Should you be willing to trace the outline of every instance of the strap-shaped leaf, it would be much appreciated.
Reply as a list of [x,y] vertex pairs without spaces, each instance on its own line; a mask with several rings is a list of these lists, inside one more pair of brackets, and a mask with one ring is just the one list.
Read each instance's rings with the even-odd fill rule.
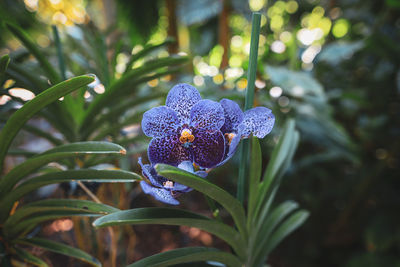
[[40,110],[54,101],[67,94],[81,87],[93,82],[94,78],[86,75],[67,80],[52,87],[46,90],[38,95],[18,110],[8,119],[6,124],[0,133],[0,171],[1,173],[4,158],[9,147],[12,141],[18,132],[27,121]]
[[253,214],[253,220],[257,217],[259,213],[261,208],[265,205],[265,199],[267,198],[267,194],[276,177],[276,175],[283,165],[284,165],[285,159],[287,160],[290,151],[292,147],[295,133],[295,124],[294,120],[290,119],[285,124],[282,136],[280,138],[278,143],[274,149],[271,158],[264,175],[263,181],[260,185],[259,193],[257,197],[257,205]]
[[5,229],[16,224],[23,219],[25,219],[34,216],[39,213],[48,212],[72,211],[87,212],[88,214],[99,215],[107,215],[107,214],[119,211],[119,209],[104,204],[86,200],[70,199],[47,199],[33,202],[25,205],[19,209],[11,216],[7,220],[4,224]]
[[100,227],[130,224],[152,224],[175,225],[182,225],[199,228],[217,236],[231,245],[235,252],[244,257],[245,250],[244,249],[244,243],[241,239],[239,233],[231,227],[225,224],[221,223],[199,214],[180,209],[168,208],[139,208],[136,209],[121,211],[110,214],[97,219],[93,222],[93,226]]
[[9,55],[7,54],[0,58],[0,86],[2,85],[5,79],[5,73],[7,69],[8,65],[10,61]]
[[254,216],[254,221],[257,229],[260,229],[262,225],[267,218],[270,207],[272,204],[276,194],[279,188],[283,175],[289,167],[292,162],[293,157],[297,148],[299,140],[299,132],[295,131],[291,145],[286,159],[282,167],[276,175],[275,179],[273,183],[270,187],[270,190],[266,194],[259,213],[258,216]]
[[24,182],[3,197],[0,203],[1,208],[0,213],[0,222],[4,222],[7,217],[10,210],[13,205],[13,203],[23,196],[32,191],[46,185],[77,180],[83,181],[100,182],[131,182],[141,180],[141,178],[138,174],[121,170],[104,170],[84,169],[79,170],[72,170],[49,173],[29,179],[28,181]]
[[151,256],[136,262],[126,267],[150,267],[148,266],[157,267],[172,266],[172,265],[184,263],[206,261],[215,261],[226,265],[230,267],[241,267],[242,263],[233,255],[229,253],[223,252],[213,248],[199,247],[190,247],[186,248],[182,248],[173,250],[157,254]]
[[95,258],[87,253],[79,249],[61,243],[48,240],[40,238],[30,238],[28,239],[20,239],[16,241],[16,243],[26,245],[43,248],[44,249],[56,253],[68,256],[68,257],[72,257],[87,263],[92,266],[101,267],[101,263]]
[[[265,248],[270,240],[270,236],[272,232],[281,221],[289,214],[293,211],[298,208],[298,204],[293,201],[286,201],[274,209],[266,221],[261,225],[261,229],[255,228],[250,234],[250,247],[249,251],[251,251],[251,259],[260,262],[261,260],[263,263],[268,255],[263,252],[263,248]],[[251,262],[250,266],[259,266],[255,262]]]
[[258,188],[261,176],[262,161],[262,157],[261,148],[259,143],[258,138],[254,137],[251,140],[251,156],[250,160],[249,181],[249,191],[248,214],[248,229],[250,229],[250,224],[256,204],[257,197],[258,193]]
[[137,85],[137,81],[140,77],[155,71],[160,68],[175,65],[181,64],[187,61],[188,57],[179,57],[175,56],[173,57],[163,58],[151,61],[140,67],[129,71],[128,73],[114,83],[102,94],[97,96],[93,102],[89,107],[87,112],[83,120],[81,127],[85,127],[99,112],[100,110],[109,105],[112,100],[119,95],[121,95],[121,90],[128,90],[131,88],[128,86],[133,80]]
[[22,29],[15,25],[8,23],[6,23],[6,27],[13,33],[13,35],[17,37],[29,51],[39,62],[43,68],[43,69],[47,74],[49,78],[52,83],[56,83],[60,81],[60,77],[56,71],[45,57],[43,54],[36,45],[30,38]]
[[17,256],[22,260],[27,263],[31,264],[38,267],[48,267],[48,264],[39,258],[33,255],[25,250],[18,248],[14,248]]
[[177,182],[188,186],[208,196],[221,204],[232,216],[238,229],[242,236],[246,240],[247,238],[247,232],[245,220],[245,213],[243,207],[240,202],[227,192],[221,188],[204,179],[197,176],[191,173],[169,165],[163,164],[157,164],[155,167],[159,175],[160,175]]
[[0,181],[0,199],[2,199],[5,193],[10,191],[13,187],[16,184],[24,177],[29,174],[30,174],[39,168],[51,162],[55,162],[67,158],[76,157],[81,155],[100,154],[125,154],[126,150],[119,145],[108,142],[76,142],[78,143],[65,144],[46,151],[43,153],[29,159],[14,168],[5,176]]
[[266,247],[265,246],[264,254],[268,254],[286,237],[303,224],[306,219],[308,218],[309,214],[310,213],[304,210],[301,210],[296,212],[292,215],[278,227],[276,231],[272,234],[270,239]]
[[148,44],[141,50],[135,54],[131,56],[131,57],[126,67],[125,73],[129,72],[129,70],[131,70],[134,63],[138,60],[144,57],[153,51],[161,47],[175,42],[176,41],[172,38],[168,37],[165,41],[159,44]]

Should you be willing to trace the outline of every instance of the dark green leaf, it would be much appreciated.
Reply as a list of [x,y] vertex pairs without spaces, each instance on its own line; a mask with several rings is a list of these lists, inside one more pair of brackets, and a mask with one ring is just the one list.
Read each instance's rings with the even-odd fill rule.
[[[258,188],[261,176],[262,161],[262,157],[261,148],[259,143],[258,138],[254,137],[251,140],[251,156],[250,160],[249,183],[249,190],[248,213],[248,218],[253,218],[253,213],[257,203],[256,203],[258,192]],[[248,219],[248,229],[250,227],[249,222],[252,220]]]
[[113,213],[94,220],[93,226],[100,227],[130,224],[154,224],[177,225],[182,225],[199,228],[217,236],[231,245],[238,254],[244,257],[244,243],[241,239],[239,233],[229,226],[211,219],[202,215],[183,210],[170,208],[140,208],[136,209],[128,210]]
[[232,216],[239,231],[244,239],[248,238],[247,237],[247,233],[245,221],[245,213],[243,208],[239,201],[232,196],[227,192],[221,188],[213,184],[208,181],[193,174],[174,167],[169,165],[161,164],[157,164],[155,167],[159,175],[160,175],[177,182],[188,186],[208,196],[221,204]]
[[92,256],[81,250],[61,243],[48,240],[40,238],[30,238],[28,239],[20,239],[15,242],[17,243],[37,247],[39,247],[52,252],[65,255],[69,257],[75,258],[94,266],[98,267],[102,266],[98,260]]
[[230,267],[241,267],[243,264],[233,255],[229,253],[223,252],[213,248],[197,247],[190,247],[186,248],[183,248],[172,250],[154,255],[141,260],[134,263],[127,267],[158,267],[171,266],[176,264],[193,262],[202,261],[214,261],[219,262],[226,265]]
[[25,250],[17,248],[15,248],[16,254],[20,259],[27,263],[31,264],[35,266],[42,267],[48,267],[47,263],[44,262],[44,261],[37,257],[31,254]]
[[3,140],[0,143],[0,171],[1,173],[4,158],[9,147],[12,141],[18,132],[27,121],[40,110],[54,101],[67,94],[93,81],[95,78],[85,75],[67,80],[52,87],[46,90],[38,95],[30,101],[26,103],[23,107],[18,110],[8,119],[6,124],[0,133],[0,140]]
[[33,56],[35,56],[47,74],[51,82],[54,84],[60,81],[60,77],[55,70],[47,60],[43,54],[35,44],[25,32],[20,28],[15,25],[8,23],[6,23],[6,27],[17,37],[30,52]]

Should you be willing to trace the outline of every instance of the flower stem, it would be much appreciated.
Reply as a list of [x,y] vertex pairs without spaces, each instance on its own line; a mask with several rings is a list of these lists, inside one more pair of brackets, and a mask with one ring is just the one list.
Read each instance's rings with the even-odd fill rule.
[[[252,16],[252,27],[250,49],[249,63],[248,68],[247,83],[247,87],[245,99],[245,110],[251,109],[253,106],[254,98],[254,94],[256,74],[257,64],[258,50],[260,29],[261,13],[255,12]],[[248,140],[244,140],[241,145],[241,150],[239,172],[238,184],[237,191],[237,197],[240,202],[243,203],[245,195],[246,182],[246,178],[248,171],[248,164],[250,148],[250,143]]]
[[58,63],[60,71],[61,76],[63,80],[66,80],[66,71],[64,59],[62,52],[62,45],[60,39],[58,30],[56,25],[52,25],[54,39],[56,46],[58,59]]

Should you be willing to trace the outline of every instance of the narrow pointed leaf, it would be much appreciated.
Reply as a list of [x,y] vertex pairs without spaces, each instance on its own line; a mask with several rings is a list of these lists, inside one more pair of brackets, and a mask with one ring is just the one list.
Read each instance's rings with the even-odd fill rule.
[[95,258],[87,253],[81,250],[61,243],[48,240],[40,238],[31,238],[29,239],[20,239],[15,242],[17,243],[42,248],[49,251],[60,254],[80,260],[92,266],[101,267],[101,263]]
[[248,238],[247,237],[247,233],[245,219],[245,213],[243,207],[240,202],[227,192],[221,188],[213,184],[208,181],[197,176],[193,174],[172,166],[164,164],[157,164],[155,167],[159,175],[188,186],[208,196],[221,204],[232,216],[239,231],[244,239]]
[[73,199],[47,199],[33,202],[25,205],[19,209],[11,216],[8,219],[4,224],[5,229],[11,226],[15,225],[20,221],[29,217],[37,215],[38,213],[49,212],[73,211],[84,212],[95,215],[107,215],[107,214],[119,211],[119,209],[100,203],[97,203],[92,201]]
[[108,142],[78,142],[76,143],[67,144],[56,147],[36,156],[29,159],[14,168],[0,180],[0,199],[2,199],[5,193],[11,190],[15,184],[16,184],[24,177],[30,174],[39,168],[51,162],[56,162],[62,159],[80,156],[80,155],[103,154],[125,154],[126,152],[124,148],[116,144]]
[[182,248],[173,250],[157,254],[151,256],[136,262],[126,267],[161,267],[170,266],[178,264],[185,263],[205,261],[215,261],[226,265],[230,267],[241,267],[242,263],[233,255],[229,253],[223,252],[213,248],[199,247],[190,247],[186,248]]
[[113,213],[96,219],[92,224],[96,227],[101,227],[131,224],[152,224],[175,225],[183,225],[191,227],[195,227],[215,235],[225,241],[240,255],[244,258],[244,250],[243,243],[238,232],[229,226],[211,219],[202,215],[179,209],[169,208],[139,208],[137,209],[127,210]]
[[25,250],[19,248],[15,248],[16,254],[19,258],[25,262],[33,265],[39,267],[48,267],[47,263],[35,256]]
[[83,86],[88,84],[94,80],[94,78],[86,75],[67,80],[52,87],[48,89],[41,93],[31,100],[18,110],[8,119],[6,124],[0,133],[0,140],[2,140],[0,143],[0,171],[1,173],[4,158],[11,143],[14,138],[18,132],[28,120],[40,110],[54,101],[67,94]]
[[29,51],[38,61],[41,65],[52,83],[56,83],[60,81],[60,77],[55,70],[51,65],[44,55],[39,49],[36,45],[26,33],[22,29],[15,25],[8,23],[6,23],[6,28],[7,26],[8,30],[12,32],[14,36],[16,36]]
[[84,169],[79,170],[72,170],[49,173],[29,179],[28,181],[24,182],[3,197],[0,202],[1,209],[0,212],[0,222],[4,222],[7,217],[10,210],[13,205],[13,203],[28,193],[41,187],[46,185],[77,180],[81,181],[100,182],[131,182],[141,180],[141,177],[136,173],[119,170],[104,170]]

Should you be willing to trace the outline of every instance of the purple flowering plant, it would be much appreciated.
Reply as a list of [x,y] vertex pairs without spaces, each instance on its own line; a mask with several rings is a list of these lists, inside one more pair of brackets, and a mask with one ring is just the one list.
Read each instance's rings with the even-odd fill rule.
[[[95,220],[93,224],[97,227],[130,224],[159,224],[195,227],[208,232],[223,240],[233,249],[229,252],[207,247],[190,247],[171,250],[142,259],[129,266],[168,266],[198,261],[217,262],[222,266],[239,267],[263,267],[268,256],[279,243],[302,224],[308,216],[308,211],[298,209],[298,204],[293,201],[287,201],[274,207],[273,202],[283,176],[291,164],[299,139],[299,134],[296,130],[294,121],[289,119],[280,130],[279,140],[272,152],[262,179],[262,155],[259,140],[269,134],[274,126],[275,118],[270,109],[263,107],[252,108],[254,93],[254,86],[261,15],[254,12],[251,38],[248,83],[245,111],[241,110],[238,104],[228,99],[223,99],[219,102],[202,99],[199,93],[193,86],[186,84],[179,84],[173,87],[168,94],[165,105],[153,108],[143,114],[142,127],[144,134],[152,138],[148,147],[149,164],[145,164],[139,159],[145,179],[140,182],[143,192],[152,195],[156,200],[173,205],[178,205],[177,196],[195,189],[205,195],[212,211],[212,218],[186,210],[168,207],[140,208],[115,212]],[[236,198],[221,187],[206,179],[207,174],[213,169],[226,163],[235,154],[241,139],[250,139],[242,143]],[[224,209],[227,213],[218,213],[219,208]]]
[[[211,100],[203,100],[196,88],[187,84],[178,84],[171,89],[167,97],[165,106],[152,108],[143,115],[142,126],[143,132],[148,136],[153,138],[148,146],[148,157],[151,164],[143,164],[140,158],[139,163],[142,168],[142,174],[148,179],[149,183],[142,181],[141,186],[144,192],[153,196],[158,200],[166,203],[176,205],[180,203],[175,198],[191,189],[168,180],[155,172],[153,166],[158,163],[169,164],[204,177],[211,168],[222,165],[233,156],[241,139],[247,138],[252,134],[261,139],[273,129],[275,118],[270,109],[263,107],[257,107],[243,112],[237,103],[228,99],[222,99],[219,103]],[[193,165],[201,170],[195,172]]]

